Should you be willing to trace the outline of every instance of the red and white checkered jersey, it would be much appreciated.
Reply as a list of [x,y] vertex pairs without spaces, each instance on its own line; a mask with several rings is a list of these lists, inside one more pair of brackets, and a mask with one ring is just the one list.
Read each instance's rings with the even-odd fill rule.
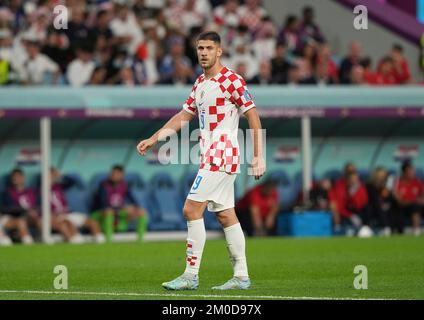
[[183,105],[184,110],[194,115],[198,114],[199,118],[200,136],[200,149],[201,153],[200,168],[212,171],[224,171],[228,173],[240,173],[240,152],[237,138],[239,119],[240,115],[254,107],[254,103],[243,78],[230,69],[223,67],[217,75],[209,79],[205,79],[204,75],[199,76],[196,81],[189,97]]

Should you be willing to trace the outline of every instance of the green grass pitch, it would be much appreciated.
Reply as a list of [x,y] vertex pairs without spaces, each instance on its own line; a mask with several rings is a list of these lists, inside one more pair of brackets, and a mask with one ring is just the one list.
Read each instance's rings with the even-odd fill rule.
[[[59,244],[55,245],[14,246],[0,249],[0,299],[209,299],[252,299],[331,298],[424,299],[424,237],[395,236],[390,238],[359,239],[355,238],[315,238],[307,239],[279,238],[247,239],[247,256],[252,285],[251,290],[218,292],[209,289],[214,285],[221,284],[233,275],[224,240],[209,240],[206,244],[200,274],[200,288],[195,291],[168,292],[161,288],[161,283],[173,279],[183,271],[185,264],[185,242],[116,243],[103,245],[90,244],[80,245]],[[54,290],[53,282],[56,275],[52,271],[56,265],[65,265],[68,270],[68,290]],[[355,275],[353,271],[356,265],[365,265],[368,270],[368,290],[355,290],[353,283]]]

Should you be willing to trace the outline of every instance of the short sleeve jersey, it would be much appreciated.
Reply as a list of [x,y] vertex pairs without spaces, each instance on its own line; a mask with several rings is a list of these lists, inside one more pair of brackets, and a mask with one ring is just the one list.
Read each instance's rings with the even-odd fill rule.
[[254,107],[254,103],[243,78],[230,69],[223,67],[217,75],[209,79],[205,79],[204,75],[199,76],[195,82],[190,95],[183,106],[184,110],[199,117],[200,139],[200,169],[204,169],[212,171],[223,171],[229,173],[240,173],[240,152],[237,138],[239,119],[240,115]]

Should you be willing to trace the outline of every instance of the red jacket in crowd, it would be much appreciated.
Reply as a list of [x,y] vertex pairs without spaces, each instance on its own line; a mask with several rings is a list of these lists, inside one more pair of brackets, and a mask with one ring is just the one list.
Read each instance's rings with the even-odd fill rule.
[[277,189],[273,190],[271,194],[267,196],[263,195],[261,191],[261,185],[258,185],[251,190],[247,193],[246,193],[244,197],[238,201],[237,206],[240,210],[249,210],[250,206],[254,205],[258,207],[262,218],[265,219],[270,212],[272,207],[279,204],[279,199]]
[[342,178],[337,181],[334,186],[330,192],[329,196],[330,200],[337,208],[337,210],[342,217],[349,218],[355,213],[357,213],[363,209],[367,205],[368,201],[368,195],[365,186],[361,183],[358,188],[349,192],[345,179]]
[[415,178],[411,180],[399,179],[395,182],[395,192],[399,199],[400,200],[414,203],[418,201],[419,197],[423,195],[424,193],[424,184],[417,178]]

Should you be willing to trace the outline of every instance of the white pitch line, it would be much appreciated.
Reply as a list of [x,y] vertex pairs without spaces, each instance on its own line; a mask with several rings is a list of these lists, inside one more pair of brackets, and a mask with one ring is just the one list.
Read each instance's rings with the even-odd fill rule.
[[390,299],[378,298],[366,298],[332,297],[309,297],[305,296],[301,297],[289,296],[256,295],[251,296],[239,295],[212,295],[214,294],[209,295],[205,294],[206,295],[192,294],[194,295],[185,294],[167,293],[169,294],[151,293],[141,293],[111,292],[89,292],[67,291],[46,291],[16,290],[0,290],[0,294],[5,293],[13,294],[14,293],[34,294],[57,295],[86,295],[109,296],[126,296],[149,297],[184,297],[207,298],[226,298],[249,299],[251,300],[256,299],[291,300],[388,300]]

